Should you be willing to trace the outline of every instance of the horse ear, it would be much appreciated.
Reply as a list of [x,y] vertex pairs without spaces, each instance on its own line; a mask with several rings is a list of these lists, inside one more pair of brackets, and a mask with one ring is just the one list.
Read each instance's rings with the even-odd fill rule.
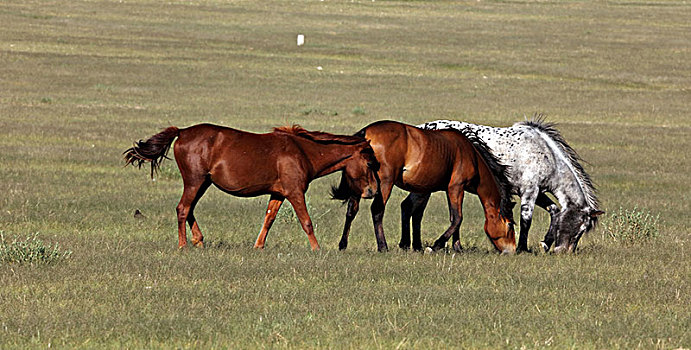
[[601,215],[605,214],[605,212],[601,210],[591,210],[589,214],[592,217],[597,217]]

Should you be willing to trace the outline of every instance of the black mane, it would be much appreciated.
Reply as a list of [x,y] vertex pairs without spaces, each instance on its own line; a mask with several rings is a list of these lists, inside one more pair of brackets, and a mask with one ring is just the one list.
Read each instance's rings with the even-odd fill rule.
[[[501,198],[500,207],[500,214],[506,218],[510,219],[513,224],[513,209],[515,202],[511,199],[514,192],[514,187],[508,176],[509,166],[503,164],[499,160],[492,152],[490,147],[478,136],[476,132],[468,128],[464,128],[463,130],[459,130],[473,145],[481,156],[492,173],[497,183]],[[452,131],[457,129],[448,129]]]

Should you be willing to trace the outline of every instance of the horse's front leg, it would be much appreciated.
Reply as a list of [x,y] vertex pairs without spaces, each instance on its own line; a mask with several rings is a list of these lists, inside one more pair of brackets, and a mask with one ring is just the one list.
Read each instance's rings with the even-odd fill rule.
[[314,234],[312,221],[308,213],[303,192],[299,194],[287,198],[293,207],[300,222],[303,229],[307,235],[312,250],[315,251],[321,249]]
[[265,245],[266,238],[270,229],[283,202],[285,198],[281,196],[275,195],[271,195],[264,221],[260,232],[255,243],[254,248],[263,249]]
[[[452,236],[452,244],[453,250],[457,252],[461,252],[462,251],[462,247],[460,241],[460,223],[459,225],[453,233]],[[456,215],[456,210],[450,201],[449,196],[447,196],[447,202],[449,213],[450,223],[453,224],[455,215]]]
[[349,234],[352,222],[357,214],[359,210],[359,204],[360,198],[352,197],[348,199],[348,205],[344,227],[341,239],[339,243],[339,250],[345,250],[347,247]]
[[450,188],[447,192],[447,197],[451,218],[451,223],[449,227],[435,242],[431,248],[434,252],[445,247],[446,243],[455,232],[459,232],[460,227],[463,218],[462,213],[462,204],[464,196],[464,192],[462,188]]
[[[422,250],[421,235],[421,223],[424,212],[430,198],[430,194],[411,193],[401,205],[402,221],[402,228],[401,243],[399,243],[399,247],[406,249],[408,248],[410,243],[409,232],[410,228],[409,223],[410,218],[412,215],[412,245],[414,250],[418,251]],[[409,200],[409,204],[405,204],[406,208],[404,208],[404,203]],[[404,245],[405,242],[409,245]]]
[[400,207],[401,213],[401,237],[399,243],[399,248],[406,250],[410,248],[410,223],[411,217],[413,213],[413,201],[414,194],[410,193],[401,203]]
[[388,248],[383,229],[383,220],[386,204],[390,195],[394,183],[390,183],[386,186],[384,186],[384,180],[381,180],[380,189],[380,193],[374,197],[371,207],[371,212],[374,226],[375,236],[377,241],[378,251],[383,252],[388,250]]
[[531,226],[535,203],[539,192],[536,188],[535,190],[531,190],[525,191],[521,197],[521,207],[520,230],[520,234],[518,243],[517,248],[517,252],[529,252],[528,245],[528,236],[529,230]]
[[556,226],[554,218],[555,214],[557,214],[559,210],[557,204],[552,201],[545,193],[540,193],[537,197],[536,201],[536,205],[540,206],[548,212],[550,216],[550,223],[548,231],[543,239],[540,243],[545,252],[549,251],[551,246],[555,239],[555,234]]

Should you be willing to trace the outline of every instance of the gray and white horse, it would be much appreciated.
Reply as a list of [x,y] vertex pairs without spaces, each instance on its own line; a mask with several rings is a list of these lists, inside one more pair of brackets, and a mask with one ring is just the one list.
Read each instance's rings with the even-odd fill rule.
[[[425,123],[417,126],[424,129],[435,130],[454,128],[466,134],[474,134],[486,143],[501,163],[508,166],[508,177],[513,186],[513,193],[521,197],[520,235],[517,250],[528,251],[528,233],[531,223],[535,205],[542,207],[550,214],[551,220],[550,227],[541,245],[547,252],[556,239],[555,252],[574,251],[582,235],[590,230],[596,225],[598,216],[604,213],[599,207],[595,189],[590,177],[580,163],[581,159],[574,149],[570,147],[552,123],[547,123],[540,114],[531,120],[517,123],[510,127],[499,128],[472,124],[458,121],[440,120]],[[413,216],[413,236],[419,238],[420,222],[430,194],[410,194],[401,205],[404,228]],[[559,208],[545,193],[552,193],[559,203]],[[408,233],[402,231],[402,242]]]

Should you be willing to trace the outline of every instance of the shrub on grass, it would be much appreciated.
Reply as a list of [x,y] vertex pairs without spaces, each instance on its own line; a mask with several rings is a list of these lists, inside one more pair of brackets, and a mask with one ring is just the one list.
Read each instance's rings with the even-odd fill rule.
[[365,115],[366,113],[365,109],[363,107],[357,106],[352,110],[352,114],[357,115]]
[[0,230],[0,263],[19,263],[42,264],[50,264],[69,257],[72,252],[68,251],[61,252],[57,243],[54,245],[47,244],[37,238],[37,234],[31,235],[23,239],[16,238],[12,241],[6,240],[4,233]]
[[620,207],[618,211],[610,215],[602,223],[602,231],[604,236],[624,244],[635,244],[644,243],[659,237],[659,230],[658,225],[659,215],[655,216],[648,211],[644,210],[640,210],[636,207],[630,210],[625,209]]

